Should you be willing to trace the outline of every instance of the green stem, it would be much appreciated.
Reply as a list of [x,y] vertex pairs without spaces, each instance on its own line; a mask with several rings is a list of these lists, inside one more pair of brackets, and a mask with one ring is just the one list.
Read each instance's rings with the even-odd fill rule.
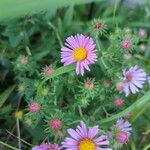
[[101,59],[100,57],[101,62],[107,71],[108,68],[102,56]]
[[96,35],[96,43],[98,50],[100,53],[100,58],[99,56],[101,64],[102,64],[107,71],[108,67],[105,62],[103,58],[103,53],[100,46],[98,39],[98,35]]
[[96,44],[99,52],[100,51],[101,51],[100,45],[98,39],[98,35],[96,35]]
[[131,113],[133,111],[138,108],[143,107],[143,105],[144,105],[150,101],[150,91],[148,91],[145,95],[135,102],[129,107],[124,110],[121,112],[108,118],[104,119],[103,118],[100,122],[101,124],[105,124],[121,117],[127,114],[127,113]]
[[17,132],[18,138],[18,148],[21,150],[21,146],[20,133],[20,128],[19,119],[16,119]]
[[12,149],[13,150],[19,150],[19,149],[12,146],[8,144],[1,141],[0,140],[0,144],[1,144],[7,147]]
[[[21,142],[31,147],[33,147],[33,145],[24,140],[20,138],[20,141],[23,141]],[[11,133],[12,132],[7,131],[7,133],[16,138],[19,139],[18,137]]]
[[113,12],[113,19],[116,25],[116,28],[118,26],[116,21],[115,20],[116,13],[120,0],[115,0],[115,2]]
[[148,150],[150,148],[150,144],[146,146],[143,150]]
[[82,110],[80,106],[78,106],[78,108],[80,116],[81,117],[83,118],[83,115]]
[[61,47],[63,46],[62,41],[56,27],[49,21],[48,24],[54,31],[58,40]]
[[26,48],[25,48],[28,55],[29,56],[31,56],[32,55],[29,47],[27,45]]

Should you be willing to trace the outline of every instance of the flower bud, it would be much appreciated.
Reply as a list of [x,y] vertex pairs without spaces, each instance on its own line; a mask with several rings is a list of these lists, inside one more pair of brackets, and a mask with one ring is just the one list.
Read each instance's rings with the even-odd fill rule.
[[131,44],[129,40],[127,39],[126,39],[122,41],[121,44],[122,48],[123,48],[127,49],[131,47]]
[[43,70],[43,73],[46,77],[47,76],[53,73],[54,71],[55,70],[51,67],[46,66]]
[[139,37],[142,37],[146,36],[147,33],[146,32],[144,29],[140,29],[138,33]]
[[23,116],[23,111],[19,110],[21,111],[16,111],[15,113],[15,117],[20,120],[22,120]]
[[117,84],[116,82],[116,86],[117,90],[118,90],[122,91],[124,87],[124,83],[122,82],[118,82]]
[[56,131],[61,129],[62,127],[62,121],[59,119],[57,118],[52,119],[49,123],[49,126],[51,129]]
[[127,132],[121,131],[118,133],[116,138],[119,143],[123,144],[127,143],[128,139],[129,141],[129,136]]
[[114,103],[116,107],[119,107],[123,105],[123,100],[119,98],[115,99]]
[[86,81],[84,84],[85,89],[92,90],[94,88],[94,84],[93,81]]
[[40,109],[40,104],[36,102],[33,102],[29,104],[28,107],[29,111],[34,112],[38,112]]

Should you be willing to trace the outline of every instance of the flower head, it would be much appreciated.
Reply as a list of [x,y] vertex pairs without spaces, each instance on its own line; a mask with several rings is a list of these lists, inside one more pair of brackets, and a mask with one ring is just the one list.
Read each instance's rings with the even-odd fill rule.
[[146,44],[141,44],[140,47],[140,49],[142,52],[146,50]]
[[123,144],[127,143],[128,139],[129,141],[129,136],[126,132],[122,131],[118,133],[116,138],[119,143]]
[[120,131],[126,132],[129,136],[131,133],[130,132],[132,129],[131,124],[126,120],[122,118],[121,118],[117,120],[115,127]]
[[119,98],[115,99],[114,103],[116,107],[119,107],[123,105],[123,100]]
[[130,40],[126,39],[122,41],[121,44],[122,48],[123,48],[127,49],[131,47],[131,43]]
[[28,105],[28,109],[32,112],[38,112],[40,109],[40,104],[36,102],[32,102]]
[[57,118],[52,119],[49,123],[49,126],[51,129],[56,131],[61,129],[62,127],[62,121],[59,119]]
[[28,57],[22,56],[20,60],[20,62],[22,65],[26,65],[28,62]]
[[56,144],[46,143],[42,143],[41,145],[33,147],[32,150],[61,150],[61,148]]
[[32,125],[32,121],[29,119],[28,119],[25,121],[26,125],[31,126]]
[[109,81],[111,80],[104,80],[103,82],[103,86],[107,88],[109,87],[111,82]]
[[122,118],[120,118],[119,120],[118,118],[116,125],[115,126],[116,134],[116,138],[119,143],[124,144],[128,141],[131,133],[132,128],[130,123]]
[[90,29],[91,33],[95,34],[93,35],[97,35],[102,34],[100,35],[105,34],[106,30],[105,32],[106,28],[106,24],[104,23],[105,22],[100,19],[94,19],[92,22],[91,26],[90,24]]
[[46,66],[43,70],[43,74],[46,76],[51,75],[49,74],[53,73],[54,69],[52,67]]
[[22,120],[24,114],[23,111],[19,110],[21,111],[16,111],[15,113],[15,117],[20,120]]
[[20,83],[18,86],[18,89],[19,93],[23,93],[25,90],[25,86],[24,85]]
[[102,30],[104,26],[105,25],[101,22],[97,22],[94,24],[94,28],[97,30]]
[[144,29],[140,29],[138,33],[139,37],[143,37],[146,36],[146,31]]
[[142,88],[144,83],[146,79],[146,74],[143,69],[140,69],[136,64],[133,68],[132,66],[129,70],[123,70],[123,76],[124,84],[123,91],[127,97],[130,93],[136,94],[135,93],[139,92],[140,91],[138,90]]
[[70,129],[67,130],[69,135],[71,136],[71,137],[64,139],[66,140],[62,143],[64,148],[67,150],[99,150],[97,149],[106,150],[112,150],[108,148],[103,148],[103,146],[108,146],[109,143],[108,138],[106,135],[101,135],[101,136],[96,138],[96,134],[97,135],[99,130],[98,127],[98,126],[93,127],[88,130],[85,123],[81,121],[80,125],[78,125],[76,130]]
[[116,89],[120,91],[123,90],[125,84],[123,82],[119,82],[117,83],[116,84]]
[[61,48],[61,62],[64,63],[65,66],[73,63],[76,62],[76,73],[79,74],[83,75],[84,74],[84,70],[86,70],[90,71],[89,65],[92,64],[94,64],[97,60],[97,58],[95,46],[93,39],[87,36],[85,36],[81,34],[77,34],[76,36],[71,36],[66,39],[65,46]]
[[89,81],[91,80],[87,81],[84,83],[84,85],[85,89],[92,90],[94,88],[94,84],[93,81]]

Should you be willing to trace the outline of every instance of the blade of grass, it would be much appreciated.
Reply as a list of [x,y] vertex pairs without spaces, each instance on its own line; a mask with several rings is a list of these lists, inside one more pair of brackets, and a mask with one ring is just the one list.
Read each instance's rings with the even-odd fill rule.
[[0,107],[2,107],[2,106],[12,92],[16,86],[17,85],[14,85],[12,86],[7,89],[1,94],[0,95]]
[[1,141],[0,140],[0,144],[1,144],[13,150],[19,150],[19,149],[12,146],[8,144]]

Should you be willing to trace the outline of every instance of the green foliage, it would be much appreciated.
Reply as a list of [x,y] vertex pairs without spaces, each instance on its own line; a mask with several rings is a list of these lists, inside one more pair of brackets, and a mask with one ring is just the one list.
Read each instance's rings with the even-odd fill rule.
[[[116,83],[122,82],[122,70],[137,64],[146,71],[148,77],[150,74],[150,53],[149,18],[144,16],[146,12],[143,5],[141,8],[137,7],[133,11],[123,6],[119,0],[116,0],[114,6],[103,0],[62,0],[58,1],[50,0],[29,0],[20,1],[14,0],[0,0],[0,22],[6,23],[0,26],[1,35],[0,36],[0,69],[1,73],[0,78],[1,93],[0,98],[0,120],[4,121],[0,126],[1,130],[0,135],[5,142],[0,143],[11,149],[16,149],[17,138],[11,139],[5,134],[6,130],[13,132],[16,131],[11,129],[16,125],[16,119],[14,113],[19,111],[24,112],[24,116],[20,122],[22,145],[22,149],[31,149],[31,146],[39,144],[44,140],[53,143],[61,143],[67,135],[67,129],[74,127],[82,120],[91,126],[99,125],[101,133],[108,133],[118,118],[123,117],[129,120],[133,125],[132,138],[125,147],[120,147],[120,149],[128,149],[135,148],[138,142],[140,149],[149,147],[148,143],[149,123],[149,116],[148,112],[150,100],[149,83],[145,84],[138,94],[132,94],[128,97],[116,89]],[[81,33],[87,36],[91,36],[96,44],[98,59],[97,63],[90,66],[91,72],[86,72],[84,76],[77,76],[75,72],[76,63],[64,67],[60,59],[60,50],[63,45],[65,40],[69,36]],[[51,120],[56,118],[61,120],[63,125],[59,131],[55,131],[50,128],[49,124]],[[41,106],[38,112],[30,111],[29,106],[32,102],[36,102]],[[119,107],[115,107],[114,102],[115,98],[120,98],[124,100],[123,106]],[[121,41],[128,39],[131,43],[131,47],[127,49],[121,46]],[[47,65],[55,69],[50,75],[44,75],[44,69]],[[138,37],[139,28],[144,28],[147,33],[145,37]],[[145,44],[145,51],[141,51],[141,44]],[[24,139],[34,145],[30,145],[22,141]],[[80,4],[84,4],[94,2],[93,4],[74,6]],[[117,143],[116,139],[112,137],[112,143]],[[9,140],[11,144],[6,144]]]

